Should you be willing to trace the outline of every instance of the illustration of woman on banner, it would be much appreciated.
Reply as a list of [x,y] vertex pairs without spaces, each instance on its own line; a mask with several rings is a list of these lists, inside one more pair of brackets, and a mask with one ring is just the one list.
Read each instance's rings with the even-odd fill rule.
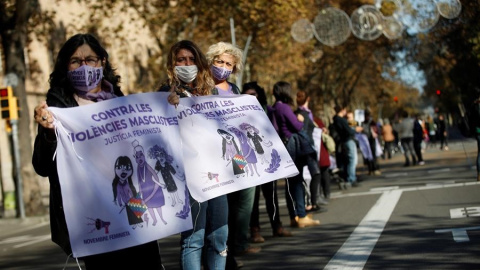
[[250,171],[250,175],[253,176],[254,172],[259,176],[261,175],[258,173],[256,163],[257,165],[257,158],[255,152],[252,148],[248,141],[247,137],[242,131],[237,128],[233,126],[228,126],[228,131],[232,132],[238,138],[242,151],[244,157],[248,165],[245,170],[248,176],[248,171]]
[[228,132],[222,129],[218,129],[217,131],[220,136],[222,136],[222,157],[231,163],[233,168],[234,175],[238,176],[245,173],[244,169],[243,169],[246,165],[246,161],[239,149],[237,145],[233,136]]
[[265,142],[264,142],[262,138],[259,134],[259,130],[255,127],[247,123],[243,123],[240,125],[240,129],[244,130],[247,132],[247,136],[249,139],[249,143],[252,148],[255,149],[261,160],[261,164],[265,164],[264,163],[268,164],[269,162],[267,158],[264,156],[265,152],[263,148],[262,144],[267,147],[273,146],[272,145],[271,141]]
[[115,204],[121,207],[120,213],[124,210],[126,211],[129,224],[130,224],[134,230],[138,224],[139,227],[143,227],[143,221],[141,217],[145,210],[146,210],[143,204],[141,198],[138,202],[138,207],[132,206],[131,201],[136,199],[139,195],[136,190],[131,177],[133,173],[133,166],[131,160],[126,156],[121,156],[116,159],[114,170],[115,170],[115,177],[113,180],[112,186],[114,199]]
[[[178,201],[178,203],[183,204],[183,202],[180,198],[177,192],[178,189],[173,176],[177,173],[175,169],[172,165],[173,157],[169,155],[164,148],[157,145],[155,145],[149,149],[148,154],[149,158],[157,160],[155,167],[156,172],[161,174],[166,186],[167,191],[170,193],[172,200],[171,206],[174,207]],[[184,178],[181,179],[184,180]]]
[[165,200],[162,188],[165,188],[165,185],[159,182],[159,179],[155,171],[146,161],[144,150],[136,139],[132,144],[134,148],[134,156],[138,165],[137,168],[137,173],[139,188],[139,190],[151,216],[153,220],[152,226],[156,226],[157,220],[155,213],[155,209],[163,223],[166,225],[167,223],[164,219],[162,213],[162,209],[161,207],[165,205]]

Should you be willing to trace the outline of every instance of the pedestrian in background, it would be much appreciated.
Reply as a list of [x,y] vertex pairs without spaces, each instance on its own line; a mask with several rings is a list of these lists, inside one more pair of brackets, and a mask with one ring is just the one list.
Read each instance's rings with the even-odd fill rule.
[[334,109],[336,114],[333,118],[333,123],[334,129],[338,134],[340,138],[339,143],[342,153],[343,151],[342,155],[337,155],[337,164],[339,164],[343,170],[344,174],[344,179],[346,179],[350,186],[358,186],[357,178],[356,173],[356,166],[358,161],[357,146],[355,139],[355,132],[360,132],[364,129],[359,126],[353,126],[352,128],[346,118],[347,111],[346,107],[343,107],[338,105],[334,107]]
[[447,151],[449,150],[448,145],[448,139],[447,126],[447,122],[443,114],[440,114],[438,117],[437,122],[438,134],[440,142],[440,150],[444,150]]
[[[469,128],[472,135],[473,135],[477,142],[477,159],[476,163],[477,175],[477,181],[480,181],[480,97],[477,97],[471,105],[469,109],[468,115],[469,121]],[[480,94],[478,90],[477,88],[477,94]]]
[[379,152],[377,149],[377,140],[379,133],[379,129],[371,114],[369,110],[365,110],[365,120],[362,124],[363,130],[362,132],[367,136],[368,141],[371,152],[371,158],[366,160],[369,175],[373,175],[377,176],[381,175],[377,158],[377,153]]
[[388,118],[384,118],[384,124],[382,130],[382,136],[384,143],[384,158],[389,159],[391,159],[392,155],[394,140],[395,142],[395,137],[393,133],[393,128]]
[[416,156],[417,156],[418,161],[418,165],[424,165],[425,163],[423,159],[422,150],[422,144],[425,135],[421,117],[418,113],[414,119],[413,134],[413,144]]
[[[64,44],[58,53],[53,71],[50,75],[50,88],[47,93],[46,101],[35,107],[34,118],[38,125],[38,132],[35,139],[32,163],[35,170],[39,175],[49,178],[50,186],[50,224],[52,241],[59,245],[67,255],[71,255],[72,251],[63,205],[61,187],[58,174],[56,154],[57,142],[52,116],[48,110],[48,106],[64,108],[82,106],[118,97],[123,96],[120,87],[120,76],[116,74],[110,63],[108,53],[96,38],[90,34],[78,34],[69,38]],[[107,266],[112,269],[162,269],[161,259],[157,240],[147,243],[119,250],[78,258],[84,261],[86,269],[103,269]],[[70,76],[74,72],[99,74],[99,76],[93,76],[91,81],[85,76]],[[140,258],[135,260],[131,258]]]
[[[414,121],[409,115],[407,111],[402,111],[402,118],[399,123],[395,127],[396,131],[397,130],[401,145],[404,151],[405,161],[404,166],[407,167],[411,165],[417,165],[417,158],[414,151],[413,144],[413,136],[414,138],[413,131]],[[409,156],[411,157],[412,162],[411,164]]]
[[[317,156],[319,149],[314,152],[306,156],[307,167],[311,177],[310,183],[308,184],[304,181],[306,188],[306,194],[309,194],[309,200],[306,200],[306,211],[314,211],[325,212],[327,209],[321,206],[320,204],[329,204],[322,197],[320,192],[321,184],[321,174]],[[295,110],[295,114],[303,116],[298,119],[303,119],[303,127],[310,139],[314,144],[313,131],[317,124],[313,120],[313,115],[308,105],[310,100],[310,98],[307,92],[302,90],[298,90],[296,95],[297,109]]]

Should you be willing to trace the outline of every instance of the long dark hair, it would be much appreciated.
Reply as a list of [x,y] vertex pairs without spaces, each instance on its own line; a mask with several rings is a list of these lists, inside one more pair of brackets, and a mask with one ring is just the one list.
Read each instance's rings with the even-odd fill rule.
[[58,53],[53,72],[51,73],[49,78],[50,88],[49,92],[57,92],[67,100],[69,101],[73,101],[73,95],[75,91],[70,82],[67,76],[69,63],[71,57],[80,46],[87,44],[96,53],[103,63],[103,73],[104,79],[111,83],[113,86],[115,96],[124,96],[119,87],[120,80],[120,76],[116,74],[109,61],[109,56],[107,52],[93,35],[89,34],[76,34],[68,39],[64,44]]
[[276,100],[276,101],[280,101],[289,105],[293,105],[293,99],[291,95],[292,91],[292,87],[291,86],[288,82],[280,81],[273,86],[273,94]]
[[176,60],[176,56],[181,49],[185,49],[189,51],[194,55],[195,59],[195,64],[197,65],[198,71],[197,76],[193,83],[196,93],[194,93],[202,96],[210,94],[215,85],[207,60],[205,56],[200,49],[194,42],[187,40],[183,40],[176,43],[171,47],[167,60],[167,65],[168,85],[172,86],[175,85],[177,86],[181,84],[174,71],[175,67]]
[[[115,168],[120,165],[124,165],[129,166],[132,168],[132,174],[133,172],[133,165],[129,157],[125,156],[119,156],[116,161],[115,164]],[[117,188],[119,181],[119,177],[118,177],[115,172],[115,178],[113,179],[112,186],[114,196],[114,200],[116,200],[117,196]],[[128,176],[128,183],[134,197],[137,196],[137,192],[132,180],[132,176]]]
[[259,85],[258,85],[257,81],[253,81],[251,82],[245,83],[243,86],[242,94],[245,94],[247,90],[253,89],[256,93],[257,94],[257,98],[260,104],[264,107],[268,106],[267,105],[267,97],[264,89]]

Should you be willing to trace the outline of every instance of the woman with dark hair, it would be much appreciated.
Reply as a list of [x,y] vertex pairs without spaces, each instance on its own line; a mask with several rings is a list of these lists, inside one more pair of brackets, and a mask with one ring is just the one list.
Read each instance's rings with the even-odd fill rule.
[[124,208],[129,222],[134,230],[137,226],[143,227],[143,219],[135,214],[133,209],[128,205],[129,200],[138,196],[138,194],[132,180],[133,170],[133,166],[131,161],[129,157],[125,156],[121,156],[117,158],[114,166],[115,176],[112,182],[112,188],[114,200],[114,203],[120,207],[121,207],[121,212]]
[[[296,134],[302,130],[304,120],[302,115],[296,116],[293,111],[292,87],[288,82],[280,81],[273,86],[273,94],[276,100],[273,106],[274,111],[273,114],[278,127],[279,137],[288,145],[288,141]],[[314,220],[308,216],[307,217],[305,206],[305,192],[303,184],[303,168],[307,163],[307,159],[305,155],[292,158],[299,172],[299,174],[291,178],[287,179],[288,188],[284,191],[286,191],[287,206],[291,220],[291,226],[301,228],[309,226],[315,226],[320,224],[320,220]],[[293,202],[291,201],[289,191],[290,191],[293,198]]]
[[[39,175],[50,178],[50,221],[52,241],[56,243],[68,254],[72,254],[69,236],[63,208],[62,197],[55,156],[57,143],[52,115],[48,112],[48,106],[64,108],[86,105],[124,95],[119,88],[120,76],[116,75],[109,61],[109,55],[96,38],[90,34],[77,34],[68,39],[59,51],[53,71],[50,76],[50,88],[47,93],[46,102],[42,102],[34,109],[34,118],[38,125],[38,131],[35,141],[32,161],[34,169]],[[161,269],[162,265],[157,242],[153,241],[148,243],[124,249],[80,258],[85,262],[86,269],[103,269],[106,262],[110,268],[122,269],[126,268]],[[92,76],[89,80],[88,73],[97,74],[97,70],[100,76]],[[131,260],[136,257],[141,257],[143,260]]]
[[[260,234],[259,208],[260,190],[261,190],[265,199],[267,212],[268,214],[272,230],[273,236],[292,236],[291,232],[284,229],[280,217],[279,206],[277,194],[277,181],[272,181],[256,187],[253,207],[251,215],[250,224],[251,241],[254,243],[262,243],[266,240]],[[255,96],[266,113],[271,107],[267,105],[267,98],[264,89],[255,81],[243,84],[242,94],[247,94]]]
[[[201,270],[203,261],[204,269],[225,269],[227,253],[228,221],[228,203],[226,195],[222,195],[201,203],[196,201],[190,194],[189,196],[193,226],[195,227],[190,230],[181,233],[181,268],[187,270]],[[214,91],[215,83],[210,71],[210,66],[205,56],[194,42],[186,40],[183,40],[176,43],[171,47],[167,61],[167,69],[168,81],[161,86],[159,91],[170,91],[171,93],[168,97],[168,102],[173,105],[179,105],[179,97],[200,96],[210,95]]]

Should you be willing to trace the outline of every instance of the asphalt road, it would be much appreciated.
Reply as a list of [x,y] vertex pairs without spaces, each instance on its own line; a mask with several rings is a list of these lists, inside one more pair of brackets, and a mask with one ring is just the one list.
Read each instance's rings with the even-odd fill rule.
[[[243,270],[260,269],[447,269],[480,269],[480,182],[476,181],[475,161],[477,148],[475,140],[450,142],[450,151],[441,151],[435,148],[428,148],[424,154],[426,165],[403,168],[403,155],[398,153],[390,160],[380,160],[382,176],[366,176],[364,166],[359,165],[359,173],[362,180],[360,187],[342,190],[332,182],[332,196],[326,212],[314,216],[322,221],[320,226],[302,229],[292,228],[293,238],[272,238],[264,206],[261,207],[262,234],[266,240],[263,244],[254,244],[263,248],[261,252],[237,258],[244,263]],[[64,269],[79,269],[73,258],[66,263],[67,257],[50,240],[48,217],[35,217],[23,220],[13,219],[0,219],[0,269]],[[165,269],[178,269],[179,236],[175,235],[159,241]],[[290,229],[283,192],[279,190],[281,205],[281,217],[285,226]],[[278,185],[283,187],[283,180]]]

